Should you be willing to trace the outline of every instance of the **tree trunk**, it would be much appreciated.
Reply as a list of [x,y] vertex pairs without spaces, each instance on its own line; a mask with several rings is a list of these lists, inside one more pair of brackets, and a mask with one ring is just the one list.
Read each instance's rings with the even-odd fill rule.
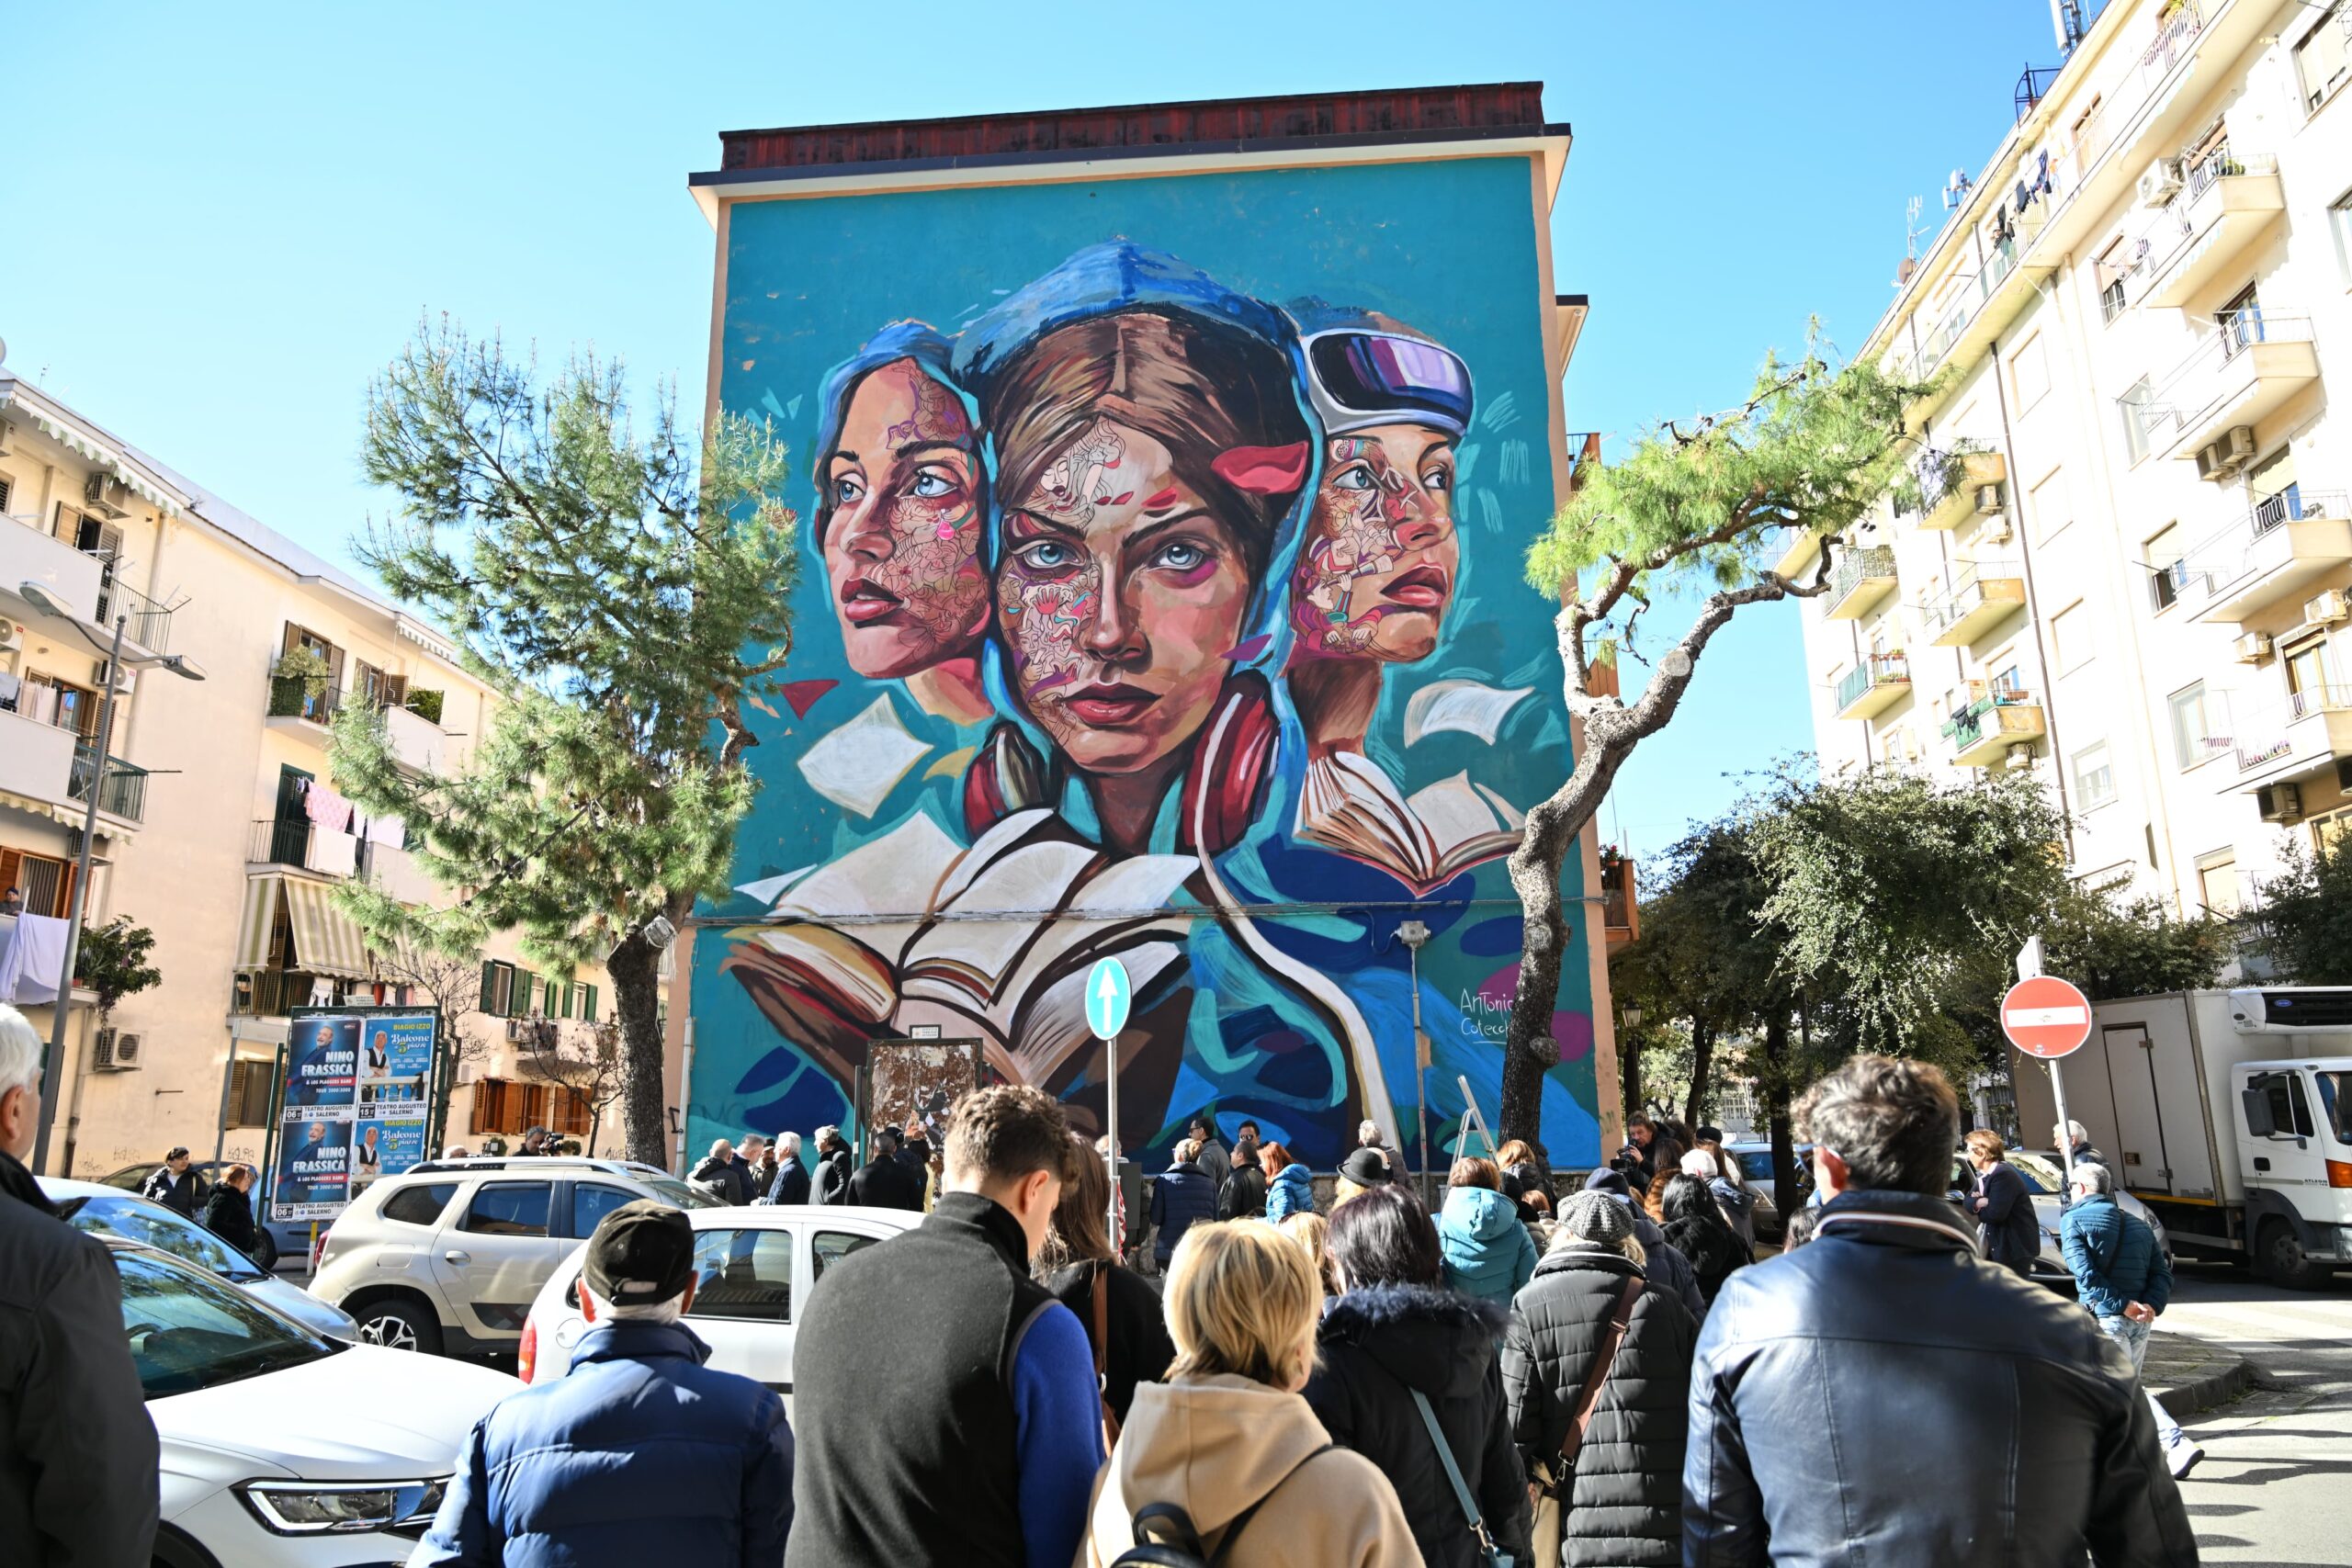
[[[1642,1036],[1637,1027],[1619,1035],[1619,1057],[1621,1078],[1621,1109],[1625,1124],[1630,1125],[1632,1118],[1642,1111]],[[1611,1151],[1603,1149],[1604,1156]]]
[[447,1122],[463,1044],[450,1013],[441,1009],[436,1035],[436,1051],[442,1066],[429,1115],[427,1135],[430,1146],[424,1151],[426,1157],[435,1157],[448,1145]]
[[1767,1068],[1761,1084],[1768,1111],[1776,1206],[1784,1222],[1795,1213],[1799,1198],[1798,1177],[1790,1110],[1791,1100],[1789,1032],[1785,1010],[1776,1007],[1768,1011],[1765,1021],[1764,1048]]
[[1692,1026],[1693,1060],[1683,1119],[1686,1124],[1695,1129],[1701,1124],[1702,1109],[1711,1075],[1714,1029],[1711,1022],[1694,1019]]
[[664,1053],[659,1017],[659,951],[640,933],[633,931],[616,944],[605,965],[614,985],[616,1009],[620,1025],[624,1079],[622,1100],[626,1157],[666,1168],[670,1156],[664,1086]]

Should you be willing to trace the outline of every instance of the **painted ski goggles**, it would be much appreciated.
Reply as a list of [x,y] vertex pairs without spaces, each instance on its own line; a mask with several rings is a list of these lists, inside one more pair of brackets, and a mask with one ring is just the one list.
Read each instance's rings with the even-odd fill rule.
[[1432,424],[1458,438],[1464,434],[1474,408],[1469,367],[1457,355],[1426,339],[1379,330],[1346,328],[1314,333],[1302,339],[1310,403],[1327,435],[1335,436],[1385,423]]

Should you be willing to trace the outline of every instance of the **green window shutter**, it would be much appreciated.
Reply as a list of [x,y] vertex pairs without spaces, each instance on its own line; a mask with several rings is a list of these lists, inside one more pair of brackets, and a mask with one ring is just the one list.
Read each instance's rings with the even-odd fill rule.
[[514,1010],[516,1015],[526,1017],[532,1012],[533,994],[537,986],[537,977],[528,971],[518,969],[515,985],[516,995]]
[[598,1021],[598,987],[593,984],[583,986],[583,1009],[582,1016],[593,1022]]
[[486,961],[482,964],[479,1010],[487,1013],[493,1011],[496,964],[492,961]]

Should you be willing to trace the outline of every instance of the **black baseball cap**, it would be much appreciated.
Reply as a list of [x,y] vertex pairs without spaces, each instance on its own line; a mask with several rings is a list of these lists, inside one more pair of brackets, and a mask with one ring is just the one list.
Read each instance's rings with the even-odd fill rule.
[[616,1305],[638,1305],[666,1302],[683,1292],[694,1275],[695,1234],[684,1212],[657,1200],[640,1199],[623,1205],[599,1222],[586,1247],[582,1272],[587,1286],[600,1299]]

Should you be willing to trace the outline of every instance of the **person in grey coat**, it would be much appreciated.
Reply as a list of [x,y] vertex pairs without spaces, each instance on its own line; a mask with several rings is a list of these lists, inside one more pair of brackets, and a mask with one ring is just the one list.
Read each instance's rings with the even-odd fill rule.
[[150,1563],[159,1511],[159,1444],[124,1331],[119,1279],[106,1246],[62,1223],[22,1160],[34,1147],[40,1101],[40,1041],[17,1010],[0,1004],[0,1559],[14,1568],[53,1568]]
[[1211,1182],[1213,1190],[1222,1193],[1232,1168],[1228,1152],[1218,1140],[1212,1121],[1205,1115],[1195,1115],[1189,1123],[1187,1136],[1198,1145],[1195,1161]]
[[1632,1212],[1634,1234],[1645,1255],[1645,1278],[1675,1296],[1696,1322],[1704,1322],[1708,1303],[1698,1286],[1696,1271],[1689,1258],[1668,1241],[1663,1231],[1634,1200],[1626,1175],[1614,1168],[1605,1166],[1596,1168],[1587,1177],[1585,1190],[1603,1191],[1623,1203]]

